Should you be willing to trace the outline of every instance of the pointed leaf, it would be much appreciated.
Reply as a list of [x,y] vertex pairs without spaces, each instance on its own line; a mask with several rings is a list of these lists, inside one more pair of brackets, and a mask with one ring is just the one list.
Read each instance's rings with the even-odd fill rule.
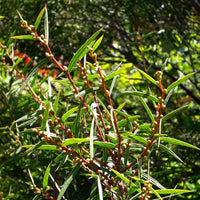
[[81,163],[77,164],[66,178],[66,180],[62,186],[61,188],[62,188],[58,196],[57,200],[61,200],[61,199],[64,195],[65,192],[72,181],[73,181],[77,174],[80,168],[80,164]]
[[167,153],[172,156],[178,160],[182,163],[184,163],[179,156],[176,155],[172,150],[165,146],[161,144],[158,146]]
[[179,85],[183,82],[185,81],[194,75],[196,72],[194,72],[189,74],[185,76],[184,76],[173,83],[167,88],[167,92],[168,92],[174,88]]
[[200,150],[199,148],[191,144],[181,141],[180,140],[168,137],[160,137],[160,140],[164,142],[167,142],[172,144],[179,145],[187,147],[192,148],[199,150]]
[[139,97],[140,100],[148,114],[153,124],[154,120],[155,121],[152,113],[148,106],[145,102],[142,97]]
[[190,105],[185,105],[169,113],[162,118],[162,122],[166,122],[165,121],[172,118],[179,113],[184,111],[189,108],[187,107]]
[[[99,30],[90,37],[78,50],[73,57],[70,62],[68,67],[68,71],[71,72],[72,69],[79,59],[80,61],[84,55],[83,52],[85,53],[85,51],[87,48],[87,46],[91,44],[91,43],[98,35],[102,30],[101,28],[100,30]],[[89,51],[88,49],[87,53]]]
[[94,141],[94,144],[98,146],[102,147],[115,148],[117,146],[115,144],[108,142],[106,142]]
[[137,70],[151,82],[155,85],[158,86],[158,82],[150,76],[143,71],[137,68]]
[[98,48],[102,41],[103,37],[103,34],[95,43],[92,48],[94,52],[97,48]]
[[124,119],[118,122],[118,126],[119,128],[124,127],[130,122],[136,121],[135,120],[139,117],[137,116],[131,116],[126,119]]
[[41,141],[36,144],[34,145],[25,145],[21,147],[23,148],[27,148],[29,149],[25,151],[23,155],[23,157],[28,154],[28,155],[33,152],[33,151],[37,149],[41,146],[42,146],[43,143],[44,145],[44,141]]
[[61,91],[62,90],[60,90],[57,95],[55,101],[53,105],[54,114],[56,115],[57,114],[58,104],[59,98]]
[[50,103],[49,101],[44,112],[42,121],[41,126],[41,130],[44,131],[46,127],[46,123],[48,119],[49,115]]
[[163,189],[161,190],[156,190],[158,194],[171,194],[184,193],[188,193],[193,191],[181,189]]
[[32,184],[35,185],[34,180],[32,176],[31,172],[28,167],[28,171]]
[[48,19],[48,15],[47,6],[45,6],[45,17],[44,24],[45,38],[47,41],[47,45],[49,41],[49,28]]
[[26,85],[34,75],[38,72],[39,68],[45,65],[49,60],[48,58],[43,58],[45,59],[40,60],[37,64],[32,70],[26,79],[21,86],[20,91],[22,91],[26,86]]
[[103,191],[101,183],[100,174],[97,179],[98,185],[99,196],[99,200],[103,200]]
[[[122,174],[117,171],[113,169],[111,169],[116,175],[126,183],[129,185],[130,183],[132,187],[138,187],[132,182]],[[138,191],[140,191],[139,188]]]
[[78,106],[76,107],[75,107],[66,112],[62,117],[62,121],[64,121],[69,117],[76,111],[78,110]]
[[17,36],[13,36],[9,38],[16,39],[24,39],[27,40],[25,39],[32,40],[33,40],[33,36],[31,35],[21,35]]
[[89,142],[91,140],[88,138],[69,138],[71,139],[67,139],[60,145],[63,146],[64,146],[76,144],[85,142]]
[[47,187],[48,183],[49,176],[50,172],[50,168],[52,163],[51,161],[47,168],[45,172],[45,174],[43,180],[43,188],[45,189]]
[[35,25],[34,26],[37,31],[37,29],[43,16],[46,6],[46,4],[40,12],[38,16],[37,17],[36,22],[35,20]]
[[30,150],[31,148],[31,152],[33,147],[35,151],[35,149],[44,150],[60,150],[56,147],[58,146],[52,145],[40,145],[38,144],[37,146],[33,145],[25,145],[21,146],[24,148],[28,148]]

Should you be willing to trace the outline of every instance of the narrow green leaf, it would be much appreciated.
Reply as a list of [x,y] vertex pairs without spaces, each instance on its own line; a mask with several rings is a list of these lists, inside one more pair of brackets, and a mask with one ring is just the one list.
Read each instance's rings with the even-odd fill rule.
[[105,81],[107,81],[118,75],[120,75],[123,70],[124,70],[129,66],[124,65],[123,67],[119,67],[121,66],[121,62],[117,67],[118,69],[112,72],[106,76]]
[[142,137],[137,135],[129,134],[128,135],[128,136],[134,139],[139,142],[144,143],[142,144],[147,144],[147,141]]
[[18,58],[14,65],[13,64],[12,70],[14,70],[17,65],[24,60],[22,58]]
[[104,104],[100,99],[100,98],[97,97],[97,99],[100,104],[103,108],[107,115],[111,118],[110,112],[109,112],[107,108]]
[[[73,57],[70,62],[68,67],[68,71],[71,72],[72,69],[79,59],[80,61],[84,55],[83,54],[87,48],[87,46],[91,44],[91,43],[98,35],[102,30],[101,28],[100,30],[99,30],[90,37],[78,50]],[[88,49],[87,53],[89,51]]]
[[103,189],[102,188],[100,174],[97,179],[98,185],[99,196],[99,200],[103,200]]
[[146,98],[150,100],[155,102],[159,102],[158,98],[155,97],[151,95],[149,95],[146,93],[141,92],[137,91],[126,91],[120,94],[124,95],[129,94],[130,94],[141,97]]
[[80,163],[76,165],[67,177],[66,180],[63,185],[62,184],[61,190],[58,196],[57,200],[61,200],[61,199],[64,195],[65,192],[72,181],[73,181],[77,174],[80,168]]
[[79,105],[77,114],[75,120],[73,121],[72,128],[71,127],[73,134],[74,132],[74,137],[77,138],[81,137],[80,136],[80,128],[81,118],[84,112],[84,110],[82,108],[82,103],[79,104]]
[[[129,185],[130,183],[131,187],[137,187],[137,186],[122,174],[117,171],[113,169],[111,169],[116,175],[126,183]],[[140,189],[137,189],[137,191],[140,191]]]
[[146,181],[150,181],[152,184],[161,189],[167,189],[162,185],[155,179],[147,174],[143,172],[142,173],[142,179],[143,177]]
[[49,30],[48,19],[48,15],[47,6],[45,6],[45,17],[44,24],[45,38],[47,40],[47,44],[49,41]]
[[95,116],[93,116],[93,117],[90,129],[90,159],[93,159],[94,155],[94,139],[95,125]]
[[60,90],[57,95],[55,101],[53,105],[54,114],[56,115],[57,114],[58,104],[61,91],[62,90]]
[[30,170],[29,169],[28,167],[28,171],[32,184],[35,185],[33,177]]
[[37,29],[43,16],[46,6],[47,5],[45,5],[38,15],[36,21],[35,20],[35,25],[34,26],[37,31]]
[[49,115],[50,103],[49,101],[44,112],[42,121],[41,126],[41,130],[44,131],[46,127],[46,123],[48,119]]
[[165,146],[161,144],[158,146],[167,153],[172,156],[178,160],[182,163],[184,163],[179,156],[176,155],[172,150]]
[[95,43],[92,48],[94,52],[97,48],[98,48],[102,41],[103,37],[103,34]]
[[47,187],[48,183],[49,176],[50,172],[50,168],[52,163],[51,161],[47,168],[44,175],[43,182],[43,189],[45,189]]
[[177,189],[163,189],[161,190],[156,190],[158,194],[171,194],[182,193],[186,193],[193,192],[191,190]]
[[69,117],[76,111],[78,110],[78,106],[76,107],[75,107],[66,112],[62,117],[62,121],[64,121]]
[[28,150],[27,150],[23,153],[23,157],[28,154],[29,156],[30,154],[31,153],[35,150],[39,148],[39,147],[43,145],[41,144],[44,144],[44,141],[41,141],[36,144],[34,145],[25,145],[21,147],[24,148],[28,148]]
[[124,127],[129,123],[134,121],[139,117],[137,116],[131,116],[126,119],[124,119],[118,122],[118,126],[119,128]]
[[118,111],[123,110],[121,109],[125,106],[126,102],[122,103],[122,104],[118,106],[116,110],[120,110]]
[[150,189],[150,191],[157,196],[159,200],[163,200],[163,199],[159,194],[156,189],[155,191],[151,186]]
[[98,146],[102,147],[115,148],[117,146],[115,144],[108,142],[106,142],[94,141],[94,144]]
[[7,49],[12,42],[13,40],[11,37],[15,35],[16,31],[14,31],[11,35],[11,36],[6,44]]
[[9,38],[16,39],[24,39],[27,40],[25,39],[32,40],[33,40],[33,36],[31,35],[22,35],[18,36],[13,36]]
[[62,144],[62,146],[73,145],[74,144],[86,142],[89,142],[91,140],[88,138],[69,138],[71,139],[66,139]]
[[138,68],[136,69],[151,82],[155,85],[158,86],[158,82],[150,76],[143,71]]
[[39,68],[45,65],[49,60],[48,58],[43,58],[45,59],[40,60],[37,64],[32,70],[26,79],[23,83],[20,88],[20,92],[21,91],[26,87],[26,85],[34,75],[38,72]]
[[[129,185],[130,181],[129,179],[124,176],[124,175],[113,169],[111,169],[116,175],[126,183]],[[136,185],[135,184],[135,186],[136,186]]]
[[176,115],[181,112],[186,111],[184,110],[188,109],[189,105],[185,105],[181,107],[175,110],[174,110],[166,115],[162,118],[162,122],[164,122],[169,119],[171,119]]
[[173,83],[167,88],[167,92],[168,92],[177,86],[180,85],[180,84],[188,79],[193,76],[196,72],[192,72],[194,73],[191,73],[187,75],[182,77]]
[[29,100],[26,100],[17,105],[17,108],[21,107],[27,104],[28,102],[29,104]]
[[148,114],[153,124],[154,120],[155,121],[152,113],[148,106],[145,102],[143,98],[141,97],[137,97],[139,98],[141,102]]
[[137,127],[139,130],[151,132],[151,128],[150,130],[151,124],[143,124],[141,125],[140,125]]
[[[28,148],[28,149],[27,152],[29,153],[36,149],[43,150],[60,150],[56,147],[58,146],[52,145],[41,145],[44,143],[39,144],[38,142],[37,146],[35,145],[25,145],[21,146],[24,148]],[[32,151],[28,152],[30,149]]]
[[200,150],[199,148],[191,144],[181,141],[180,140],[168,137],[160,137],[160,140],[164,142],[173,143],[171,144],[179,145],[187,147],[192,148],[199,150]]

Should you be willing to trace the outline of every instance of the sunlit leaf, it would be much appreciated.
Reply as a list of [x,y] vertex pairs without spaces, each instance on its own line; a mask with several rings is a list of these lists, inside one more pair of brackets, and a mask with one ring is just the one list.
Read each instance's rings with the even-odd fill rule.
[[62,144],[62,146],[64,146],[76,144],[85,142],[89,142],[91,140],[88,138],[69,138],[71,139],[66,139]]
[[21,146],[24,148],[28,148],[28,150],[26,150],[23,154],[23,156],[27,155],[28,153],[28,155],[33,152],[35,152],[33,151],[37,149],[44,144],[44,141],[41,141],[36,144],[34,145],[25,145]]
[[52,145],[39,145],[38,143],[38,146],[32,145],[24,145],[21,147],[26,148],[30,149],[28,150],[32,149],[33,146],[33,150],[30,151],[33,151],[34,149],[45,150],[57,150],[55,151],[60,150],[56,147],[58,146]]
[[100,174],[97,179],[98,185],[99,196],[99,200],[103,200],[103,189],[102,188]]
[[50,103],[49,101],[48,103],[44,112],[44,113],[41,125],[41,130],[44,131],[46,127],[46,123],[48,119],[49,115]]
[[61,91],[62,90],[60,90],[57,95],[55,101],[53,105],[54,114],[56,115],[57,114],[58,104]]
[[94,44],[92,47],[93,51],[94,51],[98,48],[102,41],[103,37],[103,34]]
[[45,38],[47,41],[47,45],[49,41],[49,29],[48,18],[48,14],[47,7],[45,4],[45,13],[44,26]]
[[76,107],[75,107],[66,112],[62,117],[62,121],[64,121],[76,111],[78,110],[78,106]]
[[35,185],[35,183],[32,175],[30,170],[29,169],[28,167],[28,171],[32,184]]
[[193,145],[186,142],[181,141],[177,139],[168,137],[160,137],[160,140],[164,142],[167,142],[172,144],[179,145],[187,147],[192,148],[199,150],[200,150],[199,148]]
[[22,39],[29,40],[33,40],[33,36],[31,35],[21,35],[17,36],[13,36],[9,38],[16,39]]
[[[73,57],[70,62],[68,67],[68,71],[71,72],[72,69],[79,59],[80,60],[81,60],[85,53],[85,49],[86,50],[88,45],[90,45],[93,40],[97,37],[102,30],[101,28],[100,30],[99,30],[90,37],[78,50]],[[87,52],[89,51],[88,49]]]
[[94,145],[96,145],[102,147],[114,148],[117,146],[115,144],[108,142],[106,142],[94,141]]
[[182,193],[186,193],[193,192],[191,190],[177,189],[163,189],[161,190],[156,190],[158,194],[171,194]]
[[137,68],[137,70],[151,82],[155,85],[158,86],[158,85],[157,81],[150,76],[148,74],[141,70]]
[[50,168],[52,163],[51,161],[47,168],[44,175],[43,182],[43,188],[45,189],[47,187],[48,183],[49,176],[50,172]]
[[129,123],[134,121],[140,116],[131,116],[118,122],[118,126],[119,128],[124,127]]
[[167,93],[168,92],[174,88],[182,83],[194,75],[196,72],[192,72],[194,73],[191,73],[187,75],[182,77],[176,81],[171,84],[167,89]]
[[[130,184],[132,188],[133,187],[137,187],[137,186],[122,174],[117,171],[113,169],[111,169],[115,174],[127,184]],[[140,189],[136,189],[139,191],[140,191]]]
[[37,31],[37,29],[43,16],[44,12],[46,8],[46,5],[45,5],[38,15],[36,21],[35,20],[35,25],[34,26]]

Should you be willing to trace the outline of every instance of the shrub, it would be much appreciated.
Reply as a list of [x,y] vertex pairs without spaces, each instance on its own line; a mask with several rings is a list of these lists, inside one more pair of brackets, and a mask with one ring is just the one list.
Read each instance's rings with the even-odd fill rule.
[[[101,43],[103,36],[99,36],[103,29],[101,29],[94,33],[77,51],[67,66],[63,65],[54,55],[49,45],[48,18],[47,7],[45,6],[38,15],[34,25],[29,25],[18,12],[23,26],[31,34],[11,37],[6,46],[2,45],[2,56],[6,57],[10,64],[4,59],[1,72],[5,74],[2,79],[12,81],[9,92],[3,94],[7,99],[12,98],[13,93],[19,95],[20,103],[17,97],[14,101],[16,104],[15,108],[20,116],[10,126],[6,126],[5,121],[2,125],[3,134],[6,134],[6,139],[2,139],[5,144],[2,149],[10,149],[3,153],[3,162],[0,176],[5,172],[14,171],[19,173],[19,180],[24,184],[28,184],[36,194],[34,199],[45,197],[49,199],[133,199],[147,199],[154,198],[161,199],[189,192],[191,190],[175,189],[167,189],[159,181],[152,177],[151,169],[160,161],[155,159],[158,153],[165,152],[179,161],[183,162],[179,156],[171,150],[171,145],[180,145],[200,150],[193,145],[171,137],[165,134],[165,124],[167,120],[171,120],[175,115],[188,109],[189,105],[185,105],[166,114],[165,108],[175,88],[195,74],[193,73],[184,76],[165,88],[162,79],[162,71],[157,71],[156,75],[157,79],[148,75],[147,70],[135,69],[144,78],[140,80],[147,86],[146,91],[137,91],[137,86],[132,85],[132,91],[123,92],[119,95],[132,95],[137,97],[145,112],[140,111],[136,116],[132,110],[129,115],[125,110],[125,102],[121,102],[117,105],[113,104],[113,91],[119,77],[124,69],[122,63],[114,70],[107,74],[102,70],[95,51]],[[36,64],[23,63],[23,56],[13,58],[11,44],[13,39],[33,40],[45,48],[45,57]],[[44,14],[44,35],[38,33],[38,28]],[[25,174],[29,174],[30,180],[21,178]],[[20,191],[26,193],[28,191],[21,189],[16,197],[20,199]],[[9,101],[1,106],[8,109]],[[9,192],[7,198],[16,195]],[[12,161],[12,167],[5,166]],[[4,184],[9,185],[5,178]],[[29,65],[33,65],[31,71]],[[162,171],[156,172],[162,175]],[[12,141],[8,142],[10,136]]]

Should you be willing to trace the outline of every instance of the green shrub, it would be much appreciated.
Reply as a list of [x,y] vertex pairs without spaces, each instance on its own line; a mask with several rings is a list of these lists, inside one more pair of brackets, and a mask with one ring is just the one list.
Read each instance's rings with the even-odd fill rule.
[[[11,37],[6,46],[2,45],[1,57],[9,59],[11,65],[4,59],[1,69],[3,81],[12,83],[6,86],[2,93],[6,100],[2,102],[2,107],[9,116],[9,112],[19,112],[9,122],[5,121],[1,123],[3,150],[1,158],[2,162],[0,172],[0,177],[3,181],[0,185],[3,191],[2,198],[8,194],[5,200],[15,196],[15,199],[25,198],[23,194],[28,198],[40,199],[44,197],[48,199],[142,199],[163,199],[191,191],[177,188],[169,189],[164,187],[165,183],[161,183],[151,175],[160,160],[156,160],[156,155],[163,153],[166,161],[165,167],[166,171],[168,166],[167,154],[182,163],[181,158],[172,151],[172,145],[179,145],[199,150],[197,147],[177,139],[169,137],[166,133],[166,121],[170,120],[180,113],[188,109],[189,105],[185,105],[165,114],[165,108],[175,88],[192,77],[194,73],[186,75],[166,87],[163,86],[162,71],[157,71],[156,75],[157,79],[148,75],[147,71],[136,68],[137,76],[142,77],[139,82],[147,86],[146,91],[137,91],[137,85],[131,84],[132,90],[121,93],[121,102],[113,104],[114,88],[125,67],[121,64],[114,70],[107,74],[102,70],[95,51],[101,43],[104,35],[100,36],[102,28],[95,33],[77,50],[67,67],[63,65],[55,57],[48,43],[49,39],[47,6],[45,6],[38,15],[34,25],[29,25],[18,12],[23,26],[29,34]],[[46,58],[40,60],[30,71],[30,63],[23,64],[23,59],[12,55],[12,43],[14,39],[32,40],[44,47]],[[136,105],[144,107],[135,115],[134,111],[126,112],[124,96],[130,96],[130,101],[138,99]],[[29,185],[31,190],[35,192],[35,196],[27,189],[22,188],[17,192],[16,184]],[[44,14],[44,34],[38,34],[38,27]],[[9,100],[15,94],[15,98],[11,100],[15,105],[10,108]],[[12,173],[17,173],[19,182],[12,178]],[[2,185],[14,187],[14,192],[10,191]],[[4,177],[4,173],[10,174],[10,178]],[[47,76],[40,74],[42,68]],[[162,171],[155,172],[162,177]]]

